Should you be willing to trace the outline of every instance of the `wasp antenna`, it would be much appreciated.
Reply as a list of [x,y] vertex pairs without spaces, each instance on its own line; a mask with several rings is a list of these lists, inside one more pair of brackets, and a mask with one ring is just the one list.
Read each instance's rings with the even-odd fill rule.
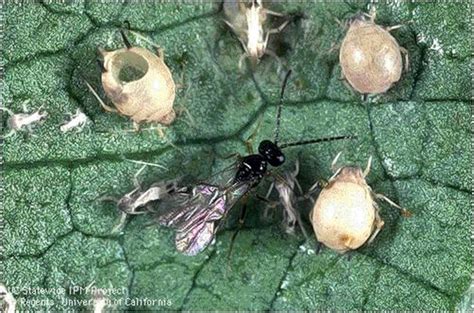
[[282,85],[280,96],[279,103],[278,103],[276,120],[275,137],[274,144],[278,144],[281,119],[281,114],[283,102],[284,93],[289,77],[291,74],[292,70],[290,69],[286,74],[284,79]]
[[123,29],[120,29],[120,33],[124,42],[125,45],[127,49],[131,49],[132,47],[132,46],[130,42],[125,34],[125,33]]
[[311,144],[331,141],[338,140],[353,139],[357,139],[357,136],[336,136],[334,137],[328,137],[316,139],[300,141],[296,142],[289,143],[285,143],[281,145],[280,146],[281,149],[286,148],[292,146],[297,146]]

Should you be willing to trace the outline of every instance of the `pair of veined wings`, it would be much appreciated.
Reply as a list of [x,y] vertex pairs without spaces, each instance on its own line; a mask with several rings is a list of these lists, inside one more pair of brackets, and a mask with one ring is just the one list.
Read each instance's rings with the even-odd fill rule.
[[230,210],[238,201],[238,200],[250,190],[252,183],[234,183],[233,181],[237,168],[235,164],[221,172],[219,176],[214,177],[215,183],[211,182],[203,182],[189,188],[185,192],[181,192],[175,196],[176,201],[160,212],[157,216],[158,223],[164,226],[170,227],[176,230],[175,242],[177,250],[182,253],[188,255],[196,255],[205,249],[213,240],[221,222]]

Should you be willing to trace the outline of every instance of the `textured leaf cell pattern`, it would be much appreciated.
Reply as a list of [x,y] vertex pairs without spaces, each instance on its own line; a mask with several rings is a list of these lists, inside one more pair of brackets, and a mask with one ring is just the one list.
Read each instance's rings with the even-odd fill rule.
[[[252,146],[272,137],[279,91],[283,74],[274,58],[265,56],[253,72],[237,67],[242,45],[224,24],[218,3],[182,4],[99,3],[78,1],[71,3],[4,4],[4,66],[3,103],[14,112],[21,112],[25,100],[31,113],[41,107],[50,114],[44,122],[35,126],[32,133],[20,132],[4,140],[4,181],[2,281],[13,293],[19,310],[91,310],[90,304],[76,304],[93,298],[92,292],[74,292],[74,287],[92,286],[116,291],[105,296],[112,302],[108,310],[285,310],[368,310],[389,309],[400,310],[467,309],[470,304],[471,249],[469,237],[471,228],[470,191],[471,187],[470,118],[471,77],[470,2],[423,2],[391,1],[377,6],[377,24],[405,26],[391,33],[410,55],[410,68],[389,92],[363,100],[343,83],[335,45],[343,39],[344,31],[337,23],[361,10],[368,11],[368,1],[307,1],[275,2],[272,8],[277,12],[304,12],[304,16],[271,39],[269,46],[293,73],[286,91],[281,124],[281,142],[340,135],[357,135],[357,139],[336,141],[286,149],[287,163],[277,171],[293,170],[296,158],[300,161],[299,181],[306,191],[316,180],[329,178],[331,160],[341,151],[340,164],[365,164],[370,155],[374,161],[367,183],[414,213],[408,219],[386,204],[380,205],[384,228],[372,244],[352,252],[349,257],[324,248],[316,255],[314,234],[308,241],[301,233],[287,235],[281,225],[281,206],[270,207],[254,195],[265,194],[270,182],[262,183],[249,198],[246,222],[236,238],[232,253],[228,258],[230,241],[237,226],[237,206],[213,245],[195,257],[184,256],[175,251],[173,230],[149,225],[147,216],[132,217],[119,235],[110,233],[121,217],[113,204],[98,200],[104,196],[120,196],[133,189],[132,177],[142,166],[127,160],[137,160],[161,165],[148,167],[138,179],[145,184],[181,176],[190,181],[203,179],[228,166],[230,153],[247,154],[245,140],[258,128]],[[124,47],[118,31],[125,20],[139,33],[161,46],[178,88],[175,103],[178,115],[172,126],[160,132],[146,124],[138,134],[128,118],[103,111],[83,81],[88,80],[104,98],[96,59],[98,47],[110,50]],[[90,119],[81,132],[61,132],[60,125],[79,109]],[[309,201],[298,205],[309,232]],[[153,50],[149,43],[131,34],[131,43]]]

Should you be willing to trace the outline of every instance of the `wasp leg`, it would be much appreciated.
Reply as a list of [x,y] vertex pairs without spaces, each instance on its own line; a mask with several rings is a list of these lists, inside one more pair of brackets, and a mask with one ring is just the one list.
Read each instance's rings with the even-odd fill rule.
[[265,196],[265,200],[270,201],[268,200],[273,189],[275,185],[275,184],[276,183],[272,182],[268,190],[266,195]]
[[272,182],[265,196],[262,196],[258,194],[255,195],[256,198],[261,201],[265,203],[266,203],[263,216],[266,219],[270,218],[269,217],[269,209],[273,210],[277,207],[278,203],[277,201],[270,201],[269,197],[274,188],[274,182]]
[[247,210],[247,206],[248,196],[246,195],[243,200],[243,203],[240,211],[238,223],[238,227],[232,236],[231,240],[227,257],[228,265],[229,268],[231,268],[231,257],[235,240],[238,234],[243,227],[244,226],[245,218]]
[[238,160],[240,160],[242,157],[240,153],[235,153],[228,155],[223,158],[223,159],[227,159],[236,158]]

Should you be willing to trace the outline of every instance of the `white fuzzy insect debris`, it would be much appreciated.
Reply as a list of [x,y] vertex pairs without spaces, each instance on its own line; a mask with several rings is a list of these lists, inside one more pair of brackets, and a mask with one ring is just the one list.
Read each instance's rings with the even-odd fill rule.
[[300,162],[296,161],[294,171],[288,171],[284,173],[282,179],[276,179],[274,183],[271,185],[265,199],[268,199],[273,188],[274,187],[277,191],[279,195],[280,202],[284,209],[283,212],[283,221],[282,223],[286,233],[290,234],[294,234],[296,226],[297,224],[301,229],[306,238],[308,238],[307,234],[303,226],[301,218],[299,213],[295,207],[296,202],[298,200],[295,195],[295,188],[298,188],[301,194],[302,192],[301,188],[296,178],[299,173],[299,163]]
[[389,171],[393,171],[394,169],[395,162],[390,158],[387,157],[382,160],[383,163]]
[[3,284],[0,284],[0,300],[4,303],[0,305],[1,311],[7,313],[15,313],[16,311],[16,301],[12,294],[11,294]]
[[71,119],[67,122],[60,126],[60,129],[62,133],[68,132],[74,129],[76,129],[76,131],[81,131],[87,123],[89,119],[88,118],[80,109],[77,109],[75,114],[71,116]]
[[416,35],[416,39],[417,43],[425,43],[427,39],[426,40],[426,35],[424,33],[420,33]]
[[299,250],[303,253],[307,254],[308,255],[313,255],[315,254],[315,250],[310,248],[308,248],[306,247],[306,243],[303,244],[299,246]]
[[299,165],[298,160],[295,165],[295,170],[292,172],[285,172],[285,181],[275,181],[275,187],[279,194],[280,200],[284,208],[284,217],[283,222],[285,229],[287,233],[292,234],[295,232],[295,227],[298,222],[298,213],[294,206],[295,201],[294,190],[296,183],[297,185],[296,177],[299,172]]
[[280,17],[284,15],[264,8],[261,0],[252,0],[249,8],[244,1],[230,1],[228,0],[224,2],[224,11],[228,20],[223,21],[231,28],[238,37],[245,51],[245,53],[240,57],[239,64],[239,68],[242,68],[243,60],[248,57],[254,67],[260,60],[265,53],[274,57],[279,61],[275,53],[267,49],[270,34],[275,34],[280,32],[287,26],[290,21],[288,20],[276,28],[265,31],[264,24],[267,18],[267,14]]
[[147,190],[141,190],[138,188],[136,188],[122,197],[117,204],[119,208],[123,209],[124,212],[128,214],[138,214],[143,213],[138,211],[138,209],[153,201],[161,199],[165,189],[162,184],[151,185]]
[[113,234],[120,230],[123,226],[126,220],[127,216],[134,215],[143,214],[147,212],[146,210],[139,210],[145,207],[152,202],[163,199],[166,195],[170,193],[176,187],[173,183],[159,182],[152,185],[147,189],[143,190],[141,187],[137,187],[116,201],[117,207],[121,214],[120,222],[112,231]]
[[263,8],[261,5],[260,1],[256,1],[252,4],[251,8],[246,11],[247,22],[248,26],[248,31],[247,35],[248,37],[247,46],[247,50],[251,58],[260,58],[264,54],[267,43],[264,38],[263,21],[262,14],[264,14]]
[[429,49],[435,51],[441,55],[445,54],[444,53],[444,50],[440,43],[438,38],[434,38],[432,44]]
[[137,178],[147,165],[144,165],[134,176],[133,180],[135,188],[118,199],[114,197],[103,197],[98,200],[105,201],[110,201],[115,202],[118,209],[121,214],[120,220],[117,226],[115,226],[111,233],[119,232],[124,225],[128,216],[147,213],[147,210],[141,210],[154,201],[161,200],[172,192],[178,189],[176,182],[172,181],[171,182],[163,181],[157,182],[153,184],[146,189],[143,189]]
[[0,110],[7,112],[10,115],[7,121],[7,125],[10,130],[7,134],[2,137],[4,138],[8,137],[19,131],[23,130],[25,127],[28,131],[32,132],[32,125],[41,121],[47,117],[48,113],[44,111],[41,111],[41,107],[36,111],[32,113],[27,113],[26,104],[30,101],[26,101],[22,104],[24,113],[15,113],[9,109],[0,106]]
[[284,289],[283,290],[288,288],[289,284],[289,281],[285,279],[281,284],[280,289]]

